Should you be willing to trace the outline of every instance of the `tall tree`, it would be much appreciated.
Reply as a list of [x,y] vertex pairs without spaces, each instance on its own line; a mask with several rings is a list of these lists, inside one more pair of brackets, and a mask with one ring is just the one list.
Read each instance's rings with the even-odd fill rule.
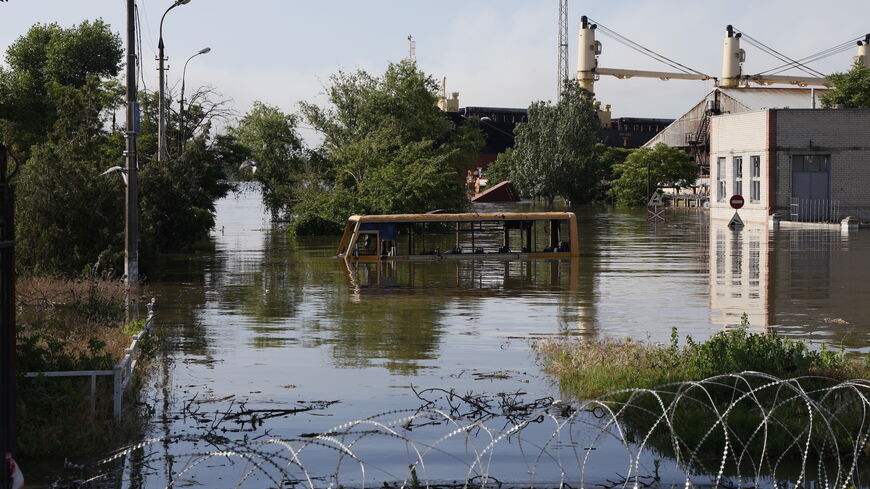
[[[535,102],[528,108],[528,122],[517,124],[514,150],[500,157],[495,170],[509,175],[515,186],[526,197],[545,200],[551,203],[559,197],[572,204],[588,203],[599,194],[602,178],[602,170],[596,156],[597,132],[599,125],[594,106],[592,93],[580,88],[576,81],[565,80],[560,100],[555,104],[542,101]],[[508,167],[507,172],[498,167]]]
[[697,176],[697,166],[685,151],[659,143],[653,148],[641,148],[632,152],[623,163],[614,165],[614,174],[616,178],[613,182],[612,189],[618,203],[622,205],[643,205],[650,199],[651,193],[663,186],[685,187],[694,183]]
[[325,158],[318,178],[301,188],[302,197],[294,208],[297,218],[294,229],[301,233],[314,233],[340,230],[343,222],[351,213],[375,214],[404,212],[419,213],[441,208],[461,209],[467,205],[460,169],[471,164],[483,145],[482,134],[474,123],[463,122],[456,127],[436,106],[437,84],[433,78],[418,70],[414,62],[405,61],[389,65],[383,76],[375,77],[363,71],[333,75],[327,91],[329,105],[324,107],[302,103],[302,111],[309,122],[323,134],[325,140],[317,152]]
[[33,155],[23,167],[17,182],[16,205],[17,234],[19,242],[17,252],[20,268],[23,272],[52,274],[80,272],[84,266],[98,261],[105,265],[119,264],[123,251],[123,186],[119,177],[101,177],[100,173],[120,160],[114,149],[123,146],[123,139],[120,133],[109,134],[104,128],[102,113],[106,95],[93,77],[82,89],[66,87],[56,97],[60,115],[44,143],[34,146]]
[[44,141],[58,116],[58,87],[82,88],[91,76],[105,79],[117,76],[123,51],[120,37],[102,20],[86,21],[70,28],[62,28],[57,24],[37,24],[8,47],[5,58],[9,68],[0,72],[0,134],[20,154],[26,158],[32,145]]
[[850,71],[843,73],[830,74],[829,79],[834,83],[834,87],[821,96],[821,102],[824,107],[831,107],[835,105],[842,105],[848,108],[870,108],[870,69],[862,64],[856,62]]
[[240,145],[245,148],[256,165],[256,170],[250,178],[261,183],[265,206],[275,219],[284,218],[296,201],[296,192],[306,170],[306,154],[301,140],[296,131],[298,119],[294,114],[286,114],[276,107],[257,101],[251,109],[230,132]]

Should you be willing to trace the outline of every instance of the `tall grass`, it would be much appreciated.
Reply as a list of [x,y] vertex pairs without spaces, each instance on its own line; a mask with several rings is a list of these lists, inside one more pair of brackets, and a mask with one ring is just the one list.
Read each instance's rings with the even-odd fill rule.
[[596,397],[617,390],[633,388],[651,388],[669,383],[699,380],[717,375],[747,371],[763,372],[783,378],[810,375],[817,375],[839,380],[870,377],[870,355],[864,360],[849,359],[843,351],[832,351],[823,347],[819,350],[811,350],[805,342],[780,337],[774,329],[759,334],[749,330],[746,319],[739,328],[717,333],[707,341],[697,343],[689,335],[681,346],[676,328],[672,329],[670,345],[665,345],[627,340],[604,339],[595,341],[581,340],[546,340],[536,344],[536,351],[539,359],[549,373],[558,376],[563,389],[582,398]]
[[125,325],[125,288],[123,283],[105,277],[87,276],[77,280],[65,280],[42,277],[26,277],[19,280],[17,286],[17,347],[18,393],[17,397],[18,455],[28,465],[45,461],[61,461],[70,455],[80,460],[83,454],[101,455],[138,431],[135,413],[126,413],[133,421],[122,425],[116,424],[112,416],[112,377],[98,377],[96,410],[91,414],[90,380],[86,377],[66,378],[24,378],[25,372],[84,370],[109,370],[122,359],[136,325]]

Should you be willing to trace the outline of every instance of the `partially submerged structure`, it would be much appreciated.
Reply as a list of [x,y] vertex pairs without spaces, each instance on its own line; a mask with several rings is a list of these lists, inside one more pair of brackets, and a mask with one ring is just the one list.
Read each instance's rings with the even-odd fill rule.
[[870,109],[791,109],[771,109],[714,116],[710,123],[711,199],[711,217],[715,219],[730,219],[734,213],[728,202],[733,195],[742,195],[746,204],[739,212],[742,221],[767,223],[771,215],[787,221],[836,222],[847,216],[870,221]]
[[532,212],[528,213],[449,213],[374,215],[354,215],[349,218],[338,248],[337,256],[349,262],[409,261],[455,259],[495,259],[502,260],[575,258],[579,256],[579,237],[575,213],[568,212]]

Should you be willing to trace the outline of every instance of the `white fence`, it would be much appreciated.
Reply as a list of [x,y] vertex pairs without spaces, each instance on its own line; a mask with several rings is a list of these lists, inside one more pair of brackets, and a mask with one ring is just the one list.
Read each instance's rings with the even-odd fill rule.
[[826,200],[810,199],[790,198],[790,216],[792,221],[801,222],[823,222],[838,223],[843,216],[840,215],[840,202],[837,200]]
[[116,421],[121,421],[121,411],[123,394],[130,385],[138,361],[137,354],[140,342],[149,331],[153,324],[155,299],[147,304],[147,315],[142,331],[132,336],[130,347],[125,350],[125,354],[122,360],[110,370],[55,371],[47,372],[30,372],[25,374],[26,377],[90,377],[90,389],[91,413],[95,414],[96,394],[96,376],[113,376],[113,411]]

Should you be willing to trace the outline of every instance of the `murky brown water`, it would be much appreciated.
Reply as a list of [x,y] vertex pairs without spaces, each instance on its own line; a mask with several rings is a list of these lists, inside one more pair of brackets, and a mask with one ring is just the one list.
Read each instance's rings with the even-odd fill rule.
[[[711,225],[704,211],[672,209],[665,224],[649,224],[643,212],[626,212],[603,208],[577,208],[582,240],[581,259],[575,262],[442,262],[348,267],[334,258],[336,239],[294,239],[281,232],[272,232],[255,191],[226,198],[219,203],[213,250],[170,257],[151,286],[157,297],[160,329],[171,347],[154,377],[156,387],[147,396],[158,411],[151,424],[152,436],[191,434],[190,439],[149,447],[157,461],[144,475],[144,487],[162,487],[186,456],[221,445],[201,438],[218,416],[199,416],[184,409],[195,395],[200,412],[229,412],[243,403],[248,409],[283,409],[315,406],[312,410],[265,419],[254,431],[219,431],[228,440],[265,435],[287,438],[326,430],[341,423],[395,409],[416,407],[421,403],[409,388],[441,388],[473,393],[524,392],[530,398],[560,394],[536,364],[530,344],[538,338],[560,335],[612,336],[666,340],[672,326],[699,339],[739,321],[745,312],[754,328],[775,328],[786,335],[866,351],[870,337],[870,285],[866,271],[870,258],[870,231],[849,234],[815,230],[773,232],[761,227],[749,227],[737,233],[720,224]],[[228,478],[237,481],[241,467],[214,461],[187,481],[208,486]],[[328,406],[312,402],[340,401]]]

